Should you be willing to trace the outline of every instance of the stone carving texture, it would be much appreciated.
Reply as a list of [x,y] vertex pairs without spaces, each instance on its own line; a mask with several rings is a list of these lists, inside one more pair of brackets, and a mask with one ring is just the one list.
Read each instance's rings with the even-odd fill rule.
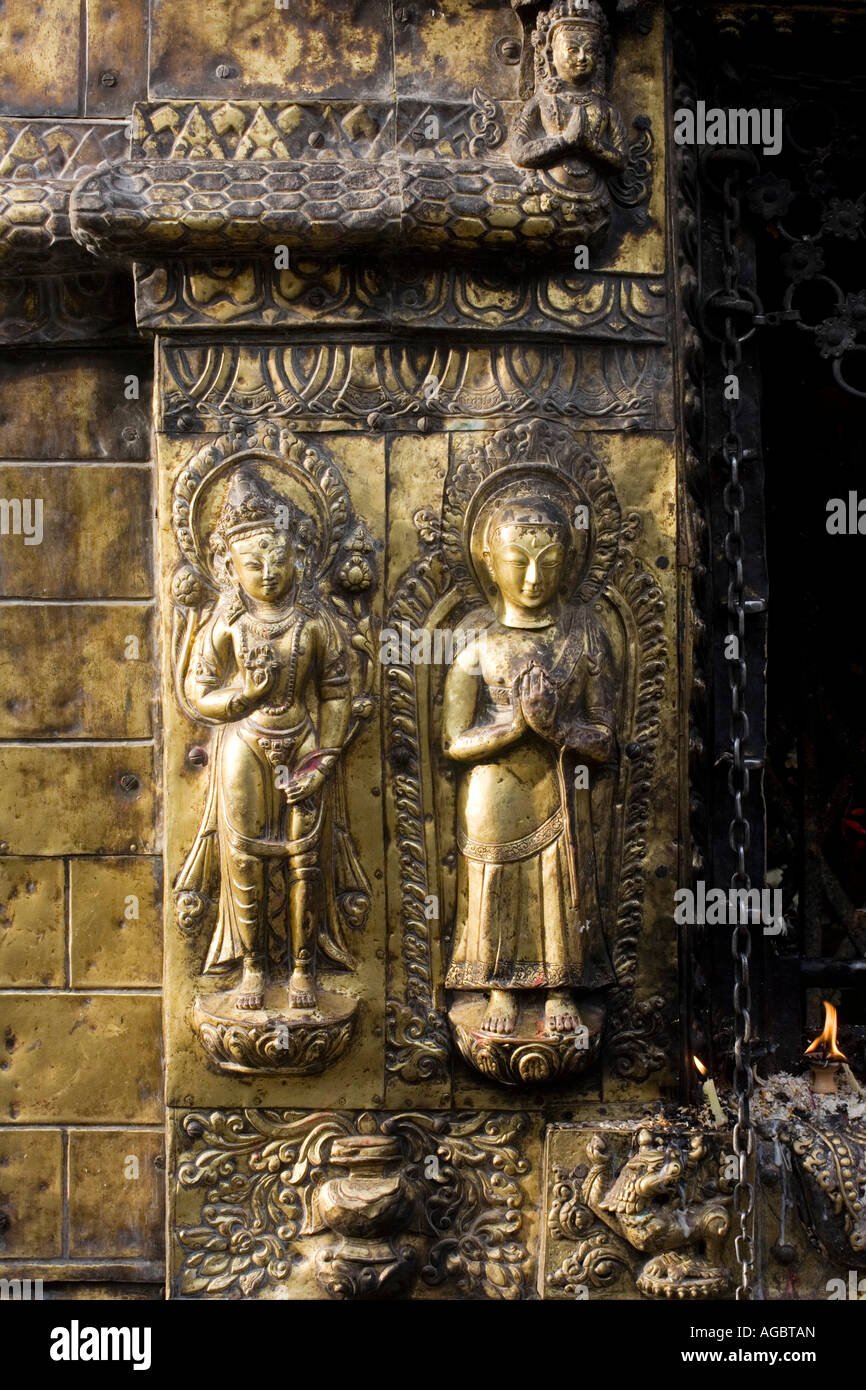
[[528,1296],[531,1264],[526,1242],[527,1120],[519,1115],[460,1113],[455,1114],[304,1112],[282,1110],[175,1112],[173,1178],[183,1192],[200,1193],[200,1218],[177,1231],[176,1294],[189,1297],[267,1297],[288,1283],[289,1296],[311,1266],[320,1287],[335,1298],[378,1297],[407,1293],[416,1279],[428,1287],[442,1286],[451,1296],[512,1300]]

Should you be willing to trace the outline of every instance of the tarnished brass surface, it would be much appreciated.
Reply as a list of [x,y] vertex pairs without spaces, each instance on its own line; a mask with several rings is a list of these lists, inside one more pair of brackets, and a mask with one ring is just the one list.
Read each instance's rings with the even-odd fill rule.
[[87,89],[85,95],[85,107],[87,116],[127,117],[133,102],[146,97],[148,73],[149,7],[141,0],[87,0]]
[[59,1130],[31,1129],[22,1128],[14,1131],[0,1129],[0,1158],[2,1162],[5,1224],[2,1255],[7,1259],[54,1259],[62,1253],[62,1161],[63,1137]]
[[3,1000],[8,1068],[0,1073],[0,1110],[4,1123],[122,1122],[155,1123],[162,1115],[159,1057],[151,1042],[159,1027],[159,999],[155,995],[119,994],[7,994]]
[[81,858],[72,860],[69,867],[70,983],[76,988],[124,986],[131,987],[156,987],[160,985],[162,974],[162,866],[160,858],[121,856],[109,859]]
[[150,87],[155,97],[204,96],[228,98],[281,96],[287,90],[354,101],[370,96],[389,97],[392,84],[391,57],[392,7],[387,0],[354,0],[336,7],[327,0],[309,0],[302,8],[261,7],[248,0],[230,7],[211,0],[201,11],[199,23],[191,24],[185,0],[156,0],[152,13]]
[[[75,1259],[94,1259],[98,1258],[156,1260],[162,1252],[161,1229],[164,1205],[163,1135],[153,1131],[92,1131],[73,1129],[69,1133],[70,1253]],[[127,1196],[134,1191],[135,1201],[130,1203]]]
[[[24,605],[0,605],[0,687],[14,689],[16,668],[27,665],[31,679],[9,704],[0,705],[0,737],[8,739],[55,736],[67,738],[147,738],[153,731],[151,702],[157,658],[154,616],[151,606],[110,604],[44,606],[34,610]],[[57,652],[68,649],[77,654],[75,667],[57,661]]]
[[0,35],[0,111],[14,115],[73,116],[79,112],[79,73],[84,57],[79,48],[80,0],[47,0],[35,11],[29,0],[10,0],[4,5]]
[[3,926],[0,960],[5,987],[61,987],[65,977],[64,865],[61,860],[22,858],[0,861],[0,898]]
[[[41,352],[31,357],[5,360],[0,387],[0,453],[5,460],[103,460],[107,464],[148,461],[150,454],[149,398],[153,371],[147,350],[138,345],[118,352],[82,349]],[[94,495],[106,492],[111,525],[107,535],[125,549],[127,571],[135,578],[142,570],[149,571],[152,559],[143,531],[125,534],[119,523],[120,506],[111,507],[112,489],[123,487],[130,515],[126,524],[143,527],[139,514],[152,482],[145,472],[127,474],[121,469],[96,474],[89,485],[83,474],[57,469],[58,486],[91,487]],[[4,496],[41,496],[45,499],[47,525],[52,504],[86,520],[90,510],[85,499],[61,493],[9,491],[10,481],[4,477]],[[99,564],[102,558],[96,538],[81,550]],[[122,597],[124,589],[119,572],[112,594]],[[26,477],[20,486],[34,486],[34,480]],[[62,537],[68,546],[72,537]]]
[[152,746],[140,744],[54,744],[49,743],[0,744],[0,832],[5,854],[26,855],[154,853],[157,846],[155,802],[157,787]]

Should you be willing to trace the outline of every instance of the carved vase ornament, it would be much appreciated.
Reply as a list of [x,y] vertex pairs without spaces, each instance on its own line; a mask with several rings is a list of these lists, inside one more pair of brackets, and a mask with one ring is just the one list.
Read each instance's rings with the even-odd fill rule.
[[175,885],[179,921],[188,930],[217,906],[193,1014],[194,1028],[212,1060],[225,1070],[319,1071],[343,1053],[351,1037],[357,1000],[320,987],[316,963],[349,972],[354,967],[349,933],[365,925],[370,891],[347,824],[343,754],[361,719],[369,713],[369,621],[363,600],[375,580],[362,527],[350,534],[350,505],[344,488],[317,451],[303,448],[290,434],[273,432],[266,442],[283,448],[282,457],[269,452],[256,441],[223,439],[187,465],[175,489],[175,530],[194,567],[177,572],[174,589],[180,609],[174,671],[178,698],[191,717],[215,726],[210,781],[198,833]]

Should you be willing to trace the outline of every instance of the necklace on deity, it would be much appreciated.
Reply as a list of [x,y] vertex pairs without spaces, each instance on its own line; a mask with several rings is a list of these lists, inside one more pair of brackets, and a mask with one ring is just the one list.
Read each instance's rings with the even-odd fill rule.
[[282,635],[289,630],[300,615],[297,609],[293,608],[290,613],[282,618],[278,616],[272,619],[263,616],[256,618],[248,611],[244,612],[243,619],[244,627],[249,629],[258,636],[265,638],[274,638]]

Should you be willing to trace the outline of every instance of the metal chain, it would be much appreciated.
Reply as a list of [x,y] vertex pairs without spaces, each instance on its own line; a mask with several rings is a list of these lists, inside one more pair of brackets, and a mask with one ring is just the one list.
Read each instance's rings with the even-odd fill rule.
[[[729,657],[731,760],[727,785],[734,806],[727,839],[737,862],[730,888],[748,890],[751,883],[745,860],[751,844],[751,827],[743,805],[751,787],[746,752],[750,726],[745,706],[748,673],[745,655],[745,616],[742,521],[746,498],[740,473],[745,456],[738,420],[738,389],[725,391],[727,426],[721,452],[729,473],[723,500],[729,523],[723,548],[729,571],[727,602],[730,624],[729,633],[737,638],[736,657]],[[755,1146],[750,1114],[753,1079],[751,1064],[751,998],[750,979],[751,931],[739,910],[731,944],[734,966],[734,1061],[733,1080],[737,1103],[737,1121],[733,1130],[733,1148],[738,1167],[732,1205],[739,1224],[734,1247],[740,1271],[736,1300],[751,1299],[750,1273],[754,1264],[753,1216],[754,1212],[754,1187],[750,1177],[750,1162]],[[722,231],[724,259],[724,292],[715,299],[724,312],[724,334],[719,348],[726,378],[736,377],[742,360],[742,342],[751,332],[738,337],[734,316],[744,310],[753,314],[750,291],[740,286],[740,254],[735,238],[741,222],[740,173],[732,172],[724,180]]]

